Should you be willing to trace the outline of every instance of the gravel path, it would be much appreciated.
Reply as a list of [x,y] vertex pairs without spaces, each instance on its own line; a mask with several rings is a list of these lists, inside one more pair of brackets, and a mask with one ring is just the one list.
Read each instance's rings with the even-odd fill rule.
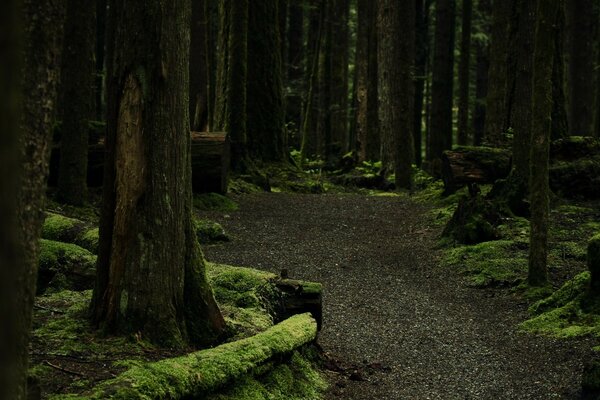
[[356,369],[356,373],[331,373],[331,386],[328,399],[578,399],[582,362],[589,357],[589,343],[557,341],[518,333],[514,326],[525,317],[525,305],[505,291],[471,289],[455,273],[439,267],[435,241],[439,229],[427,226],[426,208],[405,198],[344,195],[258,194],[239,197],[240,210],[226,214],[206,213],[209,217],[221,223],[233,238],[231,243],[205,247],[206,257],[212,261],[248,266],[276,272],[286,267],[291,277],[322,282],[324,286],[324,325],[319,341],[324,350],[345,365]]

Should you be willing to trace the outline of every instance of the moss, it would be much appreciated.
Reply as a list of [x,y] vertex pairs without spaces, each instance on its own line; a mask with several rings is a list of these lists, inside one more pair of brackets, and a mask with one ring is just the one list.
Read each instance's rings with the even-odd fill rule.
[[478,287],[495,286],[514,286],[523,281],[527,273],[527,252],[513,241],[505,240],[499,240],[497,241],[485,242],[470,246],[460,246],[447,251],[443,261],[444,265],[457,268],[462,272],[468,275],[473,285]]
[[99,213],[98,208],[92,205],[76,206],[67,205],[62,203],[59,203],[49,198],[47,202],[47,207],[50,212],[63,215],[92,224],[97,224],[99,220]]
[[50,287],[57,289],[75,289],[79,290],[90,289],[93,285],[95,277],[95,272],[96,256],[87,250],[74,244],[41,239],[40,246],[38,277],[38,294]]
[[226,383],[241,379],[252,371],[272,358],[292,353],[296,349],[314,340],[317,328],[314,320],[308,313],[293,317],[253,337],[222,345],[214,348],[193,353],[183,356],[135,366],[113,379],[102,383],[84,397],[91,399],[113,398],[117,399],[152,398],[168,398],[175,399],[192,396],[199,397],[223,387]]
[[48,213],[42,227],[41,238],[57,241],[76,244],[94,253],[97,253],[99,238],[99,229],[91,226],[86,222],[59,214],[52,213]]
[[69,231],[73,229],[77,224],[76,220],[59,214],[49,213],[46,217],[43,225],[41,234],[43,238],[51,239],[56,240],[64,240],[63,237]]
[[78,244],[82,247],[96,254],[97,254],[98,250],[99,240],[99,228],[93,228],[83,233],[79,239]]
[[225,241],[229,241],[230,239],[223,228],[219,223],[213,221],[200,219],[202,220],[194,220],[194,224],[197,237],[199,242],[203,244],[214,242]]
[[236,202],[225,196],[215,193],[207,193],[203,194],[198,194],[194,195],[193,201],[194,207],[200,210],[207,211],[218,211],[229,212],[238,210],[239,206]]

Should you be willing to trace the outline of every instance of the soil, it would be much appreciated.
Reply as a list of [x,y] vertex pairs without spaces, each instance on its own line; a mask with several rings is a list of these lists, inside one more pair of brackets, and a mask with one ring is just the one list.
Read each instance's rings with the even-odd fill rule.
[[266,193],[239,196],[240,210],[228,213],[204,212],[205,216],[222,224],[232,238],[232,242],[204,247],[205,254],[210,261],[253,267],[278,273],[285,269],[290,277],[321,282],[324,286],[324,325],[318,340],[325,354],[330,384],[327,399],[576,399],[580,397],[580,381],[584,362],[591,357],[591,340],[558,340],[518,332],[517,324],[527,318],[526,302],[506,289],[476,289],[468,286],[457,272],[440,266],[437,239],[442,227],[433,224],[425,206],[404,197],[382,197],[343,194],[333,195],[310,195]]

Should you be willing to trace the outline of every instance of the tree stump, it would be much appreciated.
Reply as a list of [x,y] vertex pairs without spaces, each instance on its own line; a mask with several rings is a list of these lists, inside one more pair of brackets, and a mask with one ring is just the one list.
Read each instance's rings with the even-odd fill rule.
[[508,150],[485,147],[466,147],[458,147],[454,150],[448,150],[443,153],[441,161],[442,162],[441,171],[442,179],[444,183],[446,194],[451,194],[461,187],[471,183],[482,184],[492,183],[498,179],[506,178],[510,172],[511,162],[511,152]]
[[195,193],[204,193],[213,192],[222,194],[226,194],[228,185],[228,175],[230,163],[230,142],[228,134],[224,132],[192,132],[191,156],[192,158],[192,188]]

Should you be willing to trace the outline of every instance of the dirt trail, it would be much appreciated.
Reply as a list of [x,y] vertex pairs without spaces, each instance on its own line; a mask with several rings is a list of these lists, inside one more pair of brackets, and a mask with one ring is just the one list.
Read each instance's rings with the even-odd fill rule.
[[354,365],[358,372],[351,378],[331,373],[330,399],[578,399],[582,363],[589,351],[584,342],[564,342],[517,333],[515,326],[525,315],[525,305],[504,291],[471,289],[454,273],[439,266],[435,242],[439,229],[427,226],[426,208],[405,198],[336,195],[258,194],[239,197],[240,210],[226,214],[208,213],[209,217],[221,223],[234,239],[231,243],[206,247],[205,252],[209,260],[264,269],[278,273],[285,268],[291,277],[322,282],[324,286],[324,328],[318,339],[324,350],[347,366]]

